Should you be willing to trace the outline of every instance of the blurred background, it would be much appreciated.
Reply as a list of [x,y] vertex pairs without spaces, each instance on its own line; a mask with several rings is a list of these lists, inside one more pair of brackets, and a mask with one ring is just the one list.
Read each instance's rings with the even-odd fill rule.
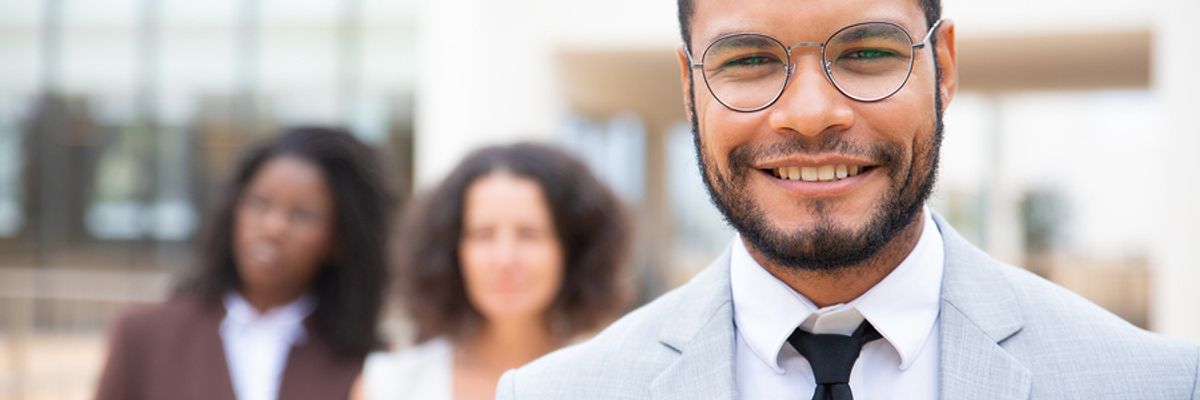
[[[480,145],[524,139],[552,141],[576,151],[636,209],[640,229],[635,271],[642,301],[682,283],[724,249],[732,235],[709,202],[696,169],[689,128],[684,118],[674,51],[679,44],[674,0],[489,0],[0,0],[0,399],[88,399],[104,356],[104,331],[125,305],[163,300],[174,277],[192,262],[192,251],[206,214],[243,147],[284,126],[305,123],[345,125],[385,155],[396,186],[408,194],[434,183],[467,152]],[[1200,90],[1200,2],[1189,0],[1093,0],[1084,7],[1074,0],[1002,1],[944,0],[945,16],[957,21],[961,90],[948,110],[941,179],[931,204],[970,239],[1001,260],[1022,265],[1089,298],[1136,325],[1200,344],[1200,125],[1194,122]]]

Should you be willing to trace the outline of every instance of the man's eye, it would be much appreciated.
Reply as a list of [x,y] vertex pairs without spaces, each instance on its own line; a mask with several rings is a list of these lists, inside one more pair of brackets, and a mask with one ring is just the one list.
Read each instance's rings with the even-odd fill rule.
[[775,62],[774,57],[763,56],[747,56],[733,59],[724,63],[721,67],[757,66],[763,65]]
[[843,53],[842,58],[860,60],[871,60],[892,57],[896,55],[894,52],[880,49],[860,49]]

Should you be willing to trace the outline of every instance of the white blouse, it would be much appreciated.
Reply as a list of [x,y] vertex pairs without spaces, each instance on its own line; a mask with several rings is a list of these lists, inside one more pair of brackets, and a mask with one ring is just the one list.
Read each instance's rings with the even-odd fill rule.
[[224,298],[226,313],[219,330],[234,391],[238,400],[273,400],[277,398],[280,384],[289,354],[293,346],[303,343],[307,337],[303,322],[314,310],[317,301],[310,295],[305,295],[289,304],[269,310],[261,314],[236,292],[228,292]]
[[398,351],[371,353],[366,359],[362,375],[366,399],[371,400],[396,400],[401,399],[452,400],[453,346],[447,338],[438,337],[415,346]]

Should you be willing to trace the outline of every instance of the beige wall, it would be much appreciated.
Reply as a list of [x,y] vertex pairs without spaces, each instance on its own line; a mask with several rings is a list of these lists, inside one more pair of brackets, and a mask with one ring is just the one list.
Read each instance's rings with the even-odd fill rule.
[[1160,143],[1161,169],[1165,184],[1161,193],[1162,208],[1144,210],[1146,217],[1160,221],[1161,226],[1153,235],[1157,247],[1154,260],[1156,264],[1151,322],[1155,329],[1169,335],[1200,342],[1200,156],[1200,126],[1195,121],[1200,102],[1197,97],[1200,92],[1200,53],[1196,52],[1200,29],[1197,19],[1200,14],[1200,2],[1188,1],[1175,4],[1159,19],[1154,56],[1154,89],[1163,100],[1168,117],[1169,139]]

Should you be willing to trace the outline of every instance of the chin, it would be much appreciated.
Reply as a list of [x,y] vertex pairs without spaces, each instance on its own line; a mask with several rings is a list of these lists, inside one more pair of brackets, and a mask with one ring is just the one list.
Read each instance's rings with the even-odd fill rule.
[[543,313],[526,310],[494,310],[486,313],[488,321],[492,323],[499,323],[511,321],[520,322],[528,321],[541,315]]
[[878,210],[869,208],[865,209],[854,208],[849,205],[840,205],[830,200],[817,200],[813,201],[805,201],[799,208],[789,215],[784,215],[776,217],[768,217],[771,221],[782,222],[772,224],[771,228],[778,232],[787,232],[808,231],[820,226],[826,227],[838,231],[855,231],[870,223]]

